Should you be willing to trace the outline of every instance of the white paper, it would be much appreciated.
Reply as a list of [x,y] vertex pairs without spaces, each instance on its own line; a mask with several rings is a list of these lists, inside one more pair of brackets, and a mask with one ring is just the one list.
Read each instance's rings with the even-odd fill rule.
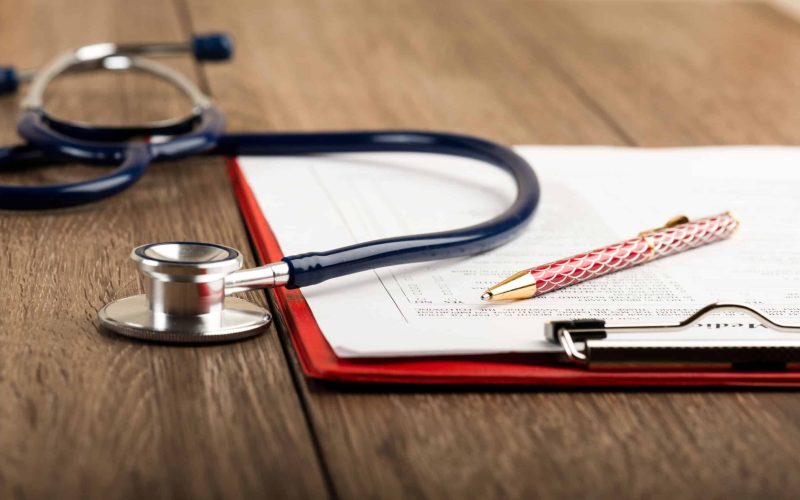
[[[800,148],[768,147],[721,147],[666,149],[522,146],[517,149],[534,167],[543,189],[537,214],[522,236],[501,248],[473,258],[392,267],[352,275],[302,289],[304,295],[326,339],[339,357],[366,357],[547,351],[556,349],[543,339],[543,324],[548,319],[591,318],[641,323],[679,320],[703,305],[725,299],[760,306],[780,321],[800,323]],[[500,170],[473,160],[422,154],[361,154],[324,157],[239,158],[240,165],[285,255],[324,250],[376,238],[444,229],[478,222],[501,212],[515,196],[514,182]],[[486,304],[478,299],[485,288],[519,270],[627,239],[678,214],[701,218],[728,210],[743,222],[733,238],[529,300],[502,304]],[[670,334],[672,338],[786,338],[786,334],[773,333],[745,315],[717,315],[686,333]]]

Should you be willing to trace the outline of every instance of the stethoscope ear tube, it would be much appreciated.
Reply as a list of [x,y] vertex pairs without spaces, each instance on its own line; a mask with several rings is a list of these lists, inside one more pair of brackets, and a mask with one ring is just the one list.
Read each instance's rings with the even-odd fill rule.
[[[152,160],[146,144],[131,144],[122,156],[119,166],[102,176],[93,179],[72,183],[57,184],[44,186],[28,186],[0,185],[0,209],[27,210],[36,210],[62,208],[94,202],[121,192],[139,180]],[[53,163],[52,157],[35,155],[26,146],[0,149],[0,162],[15,165],[26,163],[30,165],[40,164],[44,162]]]
[[[53,156],[59,156],[97,164],[118,164],[132,144],[131,140],[141,135],[142,131],[137,128],[102,129],[99,134],[104,137],[114,137],[114,141],[105,142],[98,140],[91,141],[83,138],[71,136],[68,132],[78,130],[80,126],[56,121],[39,108],[22,110],[17,127],[18,134],[26,140],[28,144],[39,148]],[[200,111],[194,128],[187,133],[172,137],[165,141],[153,141],[147,145],[152,162],[198,154],[213,147],[224,130],[224,121],[219,111],[214,107],[208,107]],[[66,131],[61,129],[67,127]]]
[[[118,166],[104,175],[93,179],[71,183],[37,186],[0,185],[0,209],[28,210],[61,208],[94,202],[114,195],[133,185],[144,173],[152,161],[181,157],[212,147],[224,128],[224,123],[218,109],[211,107],[201,111],[196,129],[165,142],[153,143],[125,141],[113,142],[88,141],[74,138],[59,129],[41,108],[27,109],[22,111],[18,125],[18,132],[30,145],[6,148],[0,152],[0,168],[7,165],[55,163],[69,161]],[[123,130],[118,128],[117,134],[124,134]],[[116,139],[124,139],[122,135]]]

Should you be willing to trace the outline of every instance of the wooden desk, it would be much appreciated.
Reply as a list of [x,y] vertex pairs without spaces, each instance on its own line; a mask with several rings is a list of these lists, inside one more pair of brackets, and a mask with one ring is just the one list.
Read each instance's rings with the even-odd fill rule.
[[[134,245],[167,238],[215,241],[244,249],[252,263],[247,237],[219,159],[208,158],[158,165],[134,188],[107,202],[67,211],[0,215],[0,492],[1,498],[220,497],[435,497],[794,497],[800,484],[800,398],[793,392],[561,392],[332,387],[305,380],[284,334],[274,330],[252,341],[199,349],[145,345],[98,333],[96,311],[108,299],[140,290],[127,254]],[[233,130],[299,130],[402,127],[443,129],[482,135],[507,143],[590,144],[661,146],[755,143],[800,144],[800,28],[796,21],[762,3],[445,1],[403,0],[87,1],[71,4],[34,0],[0,4],[0,60],[24,67],[39,64],[63,50],[89,42],[181,39],[196,31],[223,29],[236,33],[239,49],[234,63],[201,67],[179,61],[219,102]],[[101,75],[65,80],[56,91],[58,111],[93,120],[146,119],[179,111],[184,105],[174,94],[139,76]],[[15,141],[16,98],[0,98],[0,140]],[[78,166],[66,174],[54,169],[37,170],[35,178],[52,180],[85,175],[93,169]]]

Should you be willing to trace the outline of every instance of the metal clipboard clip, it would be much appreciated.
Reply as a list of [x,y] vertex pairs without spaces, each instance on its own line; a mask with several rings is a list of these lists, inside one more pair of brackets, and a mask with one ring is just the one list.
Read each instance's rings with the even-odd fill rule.
[[760,311],[747,305],[736,303],[716,303],[707,305],[680,322],[644,325],[607,325],[603,319],[587,319],[552,321],[545,324],[545,336],[550,343],[560,344],[564,351],[564,360],[591,369],[698,369],[748,369],[781,370],[800,368],[800,340],[666,340],[606,339],[608,333],[668,333],[684,330],[692,326],[700,319],[712,312],[730,311],[748,314],[773,330],[786,333],[800,333],[800,325],[788,325],[777,323]]

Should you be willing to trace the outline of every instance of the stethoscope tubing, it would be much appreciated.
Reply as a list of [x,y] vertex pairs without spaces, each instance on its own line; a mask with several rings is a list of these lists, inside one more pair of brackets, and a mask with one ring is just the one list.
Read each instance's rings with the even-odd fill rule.
[[[493,219],[471,226],[448,231],[395,237],[367,242],[323,252],[313,252],[290,256],[283,259],[291,268],[290,287],[302,287],[364,270],[400,264],[465,256],[485,252],[512,239],[532,216],[538,203],[540,193],[538,180],[528,163],[509,148],[489,141],[464,135],[414,131],[382,131],[376,132],[283,133],[265,134],[227,134],[220,136],[213,147],[205,151],[204,155],[241,156],[255,155],[268,156],[378,152],[411,152],[450,155],[474,159],[496,166],[511,174],[517,184],[518,196],[508,209]],[[137,181],[153,160],[160,161],[189,155],[188,150],[181,153],[164,153],[163,145],[126,143],[126,150],[115,144],[95,143],[96,149],[82,152],[78,158],[92,162],[107,162],[121,159],[122,164],[102,177],[77,183],[38,187],[24,186],[0,186],[0,208],[30,209],[57,208],[95,201],[117,194]],[[17,148],[16,155],[20,160],[27,153],[27,161],[43,163],[50,159],[77,159],[74,150],[66,156],[77,143],[58,141],[45,155],[30,146]],[[39,135],[25,134],[36,144],[62,134],[39,124],[32,129]],[[0,163],[14,160],[14,154],[3,155],[0,150]]]
[[[0,209],[29,210],[64,208],[98,201],[123,191],[139,180],[152,162],[179,158],[200,153],[213,147],[224,130],[224,121],[216,108],[210,106],[198,116],[196,127],[189,132],[162,142],[128,141],[129,137],[138,135],[139,129],[126,130],[122,128],[99,128],[95,141],[70,136],[63,129],[65,122],[52,119],[41,109],[23,110],[17,128],[18,132],[28,143],[24,146],[0,148],[0,169],[18,168],[25,165],[49,163],[62,163],[69,161],[105,165],[117,165],[111,171],[99,177],[77,182],[40,186],[0,185]],[[116,141],[103,141],[113,135]]]
[[221,137],[215,148],[206,153],[229,156],[256,155],[296,155],[364,152],[409,152],[448,155],[475,159],[503,169],[513,177],[517,186],[517,198],[503,213],[485,222],[454,230],[381,239],[322,252],[313,252],[289,256],[282,259],[289,265],[291,278],[287,286],[293,288],[311,285],[333,278],[380,267],[478,254],[497,247],[515,237],[532,218],[540,197],[540,187],[533,170],[523,158],[507,147],[471,136],[431,132],[407,131],[382,131],[378,132],[289,133],[267,134],[228,134]]
[[[0,170],[53,163],[76,162],[112,166],[111,170],[102,176],[80,182],[41,186],[0,185],[0,209],[44,209],[68,207],[98,201],[118,193],[136,183],[152,163],[202,154],[228,156],[276,156],[378,152],[410,152],[458,156],[478,160],[501,168],[513,177],[517,185],[517,198],[503,213],[485,222],[453,230],[395,237],[366,242],[322,252],[310,252],[283,258],[290,271],[289,288],[302,287],[357,272],[387,266],[471,255],[491,250],[516,236],[531,219],[539,202],[540,190],[538,180],[529,164],[509,148],[483,139],[464,135],[422,131],[388,131],[225,134],[223,116],[206,96],[187,78],[170,68],[135,54],[187,49],[185,45],[176,46],[166,45],[118,46],[114,44],[99,44],[81,48],[61,56],[34,78],[30,92],[24,100],[17,130],[27,145],[0,148]],[[49,115],[44,108],[44,90],[50,81],[66,71],[99,68],[112,69],[111,58],[128,68],[144,71],[171,82],[182,90],[192,101],[192,114],[186,118],[135,127],[101,127],[61,120]],[[228,58],[232,52],[231,41],[220,33],[194,39],[192,50],[196,57],[215,59]]]
[[[138,181],[148,168],[152,157],[146,144],[130,144],[119,164],[104,175],[87,180],[71,183],[54,184],[41,186],[0,185],[0,209],[11,210],[38,210],[64,208],[87,204],[118,194],[131,186]],[[73,162],[77,159],[58,155],[49,151],[33,148],[29,145],[0,148],[0,170],[16,169]]]

